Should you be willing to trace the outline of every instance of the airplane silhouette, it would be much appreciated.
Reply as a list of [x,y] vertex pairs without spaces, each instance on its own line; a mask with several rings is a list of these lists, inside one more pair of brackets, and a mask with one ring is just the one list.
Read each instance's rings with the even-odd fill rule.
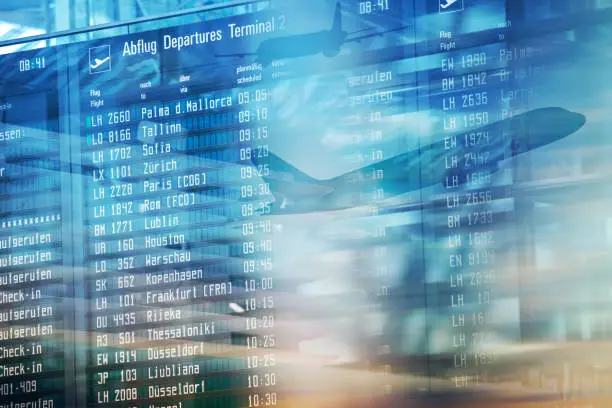
[[[488,133],[489,142],[465,149],[461,140],[455,144],[444,139],[362,168],[330,179],[320,180],[309,176],[274,154],[263,159],[251,158],[255,167],[267,164],[270,174],[262,178],[269,184],[275,200],[272,204],[271,214],[291,214],[341,210],[370,204],[372,200],[371,195],[362,193],[377,188],[384,189],[386,199],[443,182],[450,171],[446,167],[445,158],[453,156],[458,158],[457,167],[451,170],[459,176],[460,184],[467,185],[466,176],[473,171],[487,171],[491,173],[498,171],[503,161],[549,144],[573,134],[585,124],[586,118],[581,114],[554,107],[530,111],[486,126],[469,133]],[[470,163],[475,157],[478,165]],[[503,136],[511,131],[512,137]]]
[[[469,132],[489,135],[488,143],[465,148],[459,135],[449,137],[458,141],[450,147],[443,137],[435,142],[376,163],[329,179],[314,179],[270,151],[268,157],[259,158],[253,155],[249,164],[255,167],[265,166],[270,172],[261,178],[269,185],[274,201],[270,203],[270,215],[300,214],[343,210],[372,204],[371,191],[383,188],[386,199],[438,184],[443,184],[450,171],[459,176],[460,185],[467,184],[466,176],[476,170],[495,173],[506,160],[562,139],[578,131],[586,123],[586,118],[581,114],[556,107],[535,109]],[[445,159],[452,156],[458,157],[458,167],[448,170]],[[91,175],[97,166],[82,164],[82,175]],[[465,164],[475,157],[483,163],[477,163],[477,168]],[[37,164],[29,164],[28,167],[37,168]],[[21,165],[10,160],[11,165]],[[132,143],[142,144],[138,139]],[[510,138],[505,134],[513,134]],[[7,176],[7,181],[13,177]]]
[[327,57],[335,57],[340,53],[342,45],[349,42],[359,42],[365,39],[380,36],[390,32],[402,31],[409,26],[402,26],[394,29],[366,34],[360,36],[348,38],[350,36],[369,29],[359,31],[351,33],[344,31],[342,24],[342,8],[339,1],[336,5],[332,29],[312,33],[288,36],[269,39],[263,41],[254,53],[217,54],[216,57],[237,57],[256,56],[256,61],[264,66],[268,66],[272,61],[286,59],[322,54]]
[[[452,136],[379,162],[329,179],[322,180],[313,178],[271,152],[264,158],[251,157],[252,166],[259,169],[268,168],[269,175],[261,177],[269,186],[273,200],[255,214],[270,216],[308,214],[346,210],[373,204],[372,191],[382,188],[386,199],[446,182],[446,178],[452,170],[459,177],[460,185],[468,184],[465,176],[476,171],[497,172],[505,161],[565,138],[579,130],[586,122],[586,116],[556,107],[535,109],[469,132],[489,135],[489,143],[464,148],[458,135]],[[458,166],[454,169],[447,169],[446,157],[458,156]],[[175,246],[166,246],[171,249],[188,249],[192,247],[192,242]],[[474,157],[481,161],[476,168],[465,165]],[[457,138],[457,145],[449,149],[449,141]],[[504,136],[512,130],[513,137]]]

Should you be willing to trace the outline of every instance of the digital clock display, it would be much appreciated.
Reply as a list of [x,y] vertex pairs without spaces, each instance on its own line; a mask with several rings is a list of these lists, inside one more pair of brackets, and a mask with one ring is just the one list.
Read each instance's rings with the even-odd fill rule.
[[19,72],[28,72],[34,70],[41,70],[45,68],[46,64],[44,55],[43,57],[36,57],[27,59],[23,59],[19,61]]
[[389,9],[389,0],[373,0],[369,1],[363,1],[359,2],[359,13],[360,15],[373,13],[377,12],[388,11]]

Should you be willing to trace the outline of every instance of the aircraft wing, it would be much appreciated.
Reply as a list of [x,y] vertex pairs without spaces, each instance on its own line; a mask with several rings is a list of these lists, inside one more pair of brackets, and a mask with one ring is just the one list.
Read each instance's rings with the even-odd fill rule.
[[[379,37],[383,36],[388,33],[402,31],[412,27],[410,26],[401,26],[403,27],[398,27],[393,29],[382,31],[378,31],[371,33],[355,37],[345,39],[344,43],[345,42],[359,42],[365,39],[376,37]],[[349,35],[353,35],[356,33],[351,33],[353,34],[349,34]]]
[[423,186],[420,173],[421,153],[418,148],[410,151],[362,168],[353,171],[326,181],[326,183],[334,187],[339,194],[355,189],[361,189],[366,185],[370,183],[374,184],[380,188],[384,188],[385,194],[394,195],[400,194],[405,192],[417,190]]

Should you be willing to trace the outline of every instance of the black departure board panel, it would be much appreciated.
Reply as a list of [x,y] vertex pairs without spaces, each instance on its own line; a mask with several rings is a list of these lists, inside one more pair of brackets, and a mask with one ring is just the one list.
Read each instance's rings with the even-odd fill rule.
[[600,49],[609,10],[541,2],[506,1],[316,0],[307,3],[291,0],[197,14],[198,22],[141,31],[0,56],[0,408],[86,407],[181,408],[387,406],[515,406],[532,398],[544,404],[608,395],[610,380],[607,358],[599,358],[610,335],[609,316],[596,305],[609,305],[612,282],[606,268],[612,241],[605,113],[598,107],[609,94]]

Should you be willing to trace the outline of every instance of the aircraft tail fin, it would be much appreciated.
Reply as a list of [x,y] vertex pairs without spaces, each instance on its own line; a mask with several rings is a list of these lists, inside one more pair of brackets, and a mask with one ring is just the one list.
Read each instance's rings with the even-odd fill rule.
[[313,192],[318,192],[321,188],[321,182],[306,174],[299,170],[291,164],[285,161],[273,153],[269,152],[265,159],[259,159],[258,155],[254,154],[251,159],[252,164],[258,168],[258,172],[262,173],[262,179],[269,184],[272,195],[280,202],[292,201],[303,194],[305,190]]
[[340,1],[339,0],[336,4],[335,12],[334,17],[332,29],[333,32],[341,32],[342,30],[342,18],[341,14],[342,10]]

